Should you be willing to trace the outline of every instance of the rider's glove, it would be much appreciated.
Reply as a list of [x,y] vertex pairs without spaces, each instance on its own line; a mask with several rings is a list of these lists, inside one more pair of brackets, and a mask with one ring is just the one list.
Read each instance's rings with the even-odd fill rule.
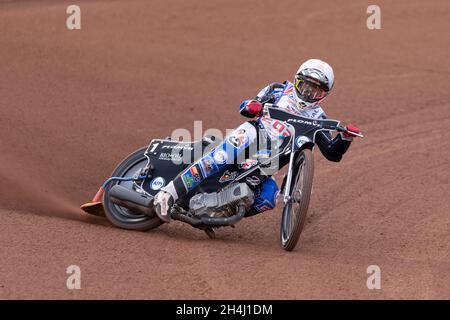
[[357,136],[352,134],[353,133],[359,134],[360,133],[360,129],[355,126],[351,124],[348,124],[346,127],[346,128],[348,132],[343,132],[342,131],[341,136],[343,140],[352,141],[354,136]]
[[256,101],[251,101],[246,107],[246,111],[250,114],[255,115],[253,116],[258,116],[261,114],[263,107],[263,106],[260,102]]

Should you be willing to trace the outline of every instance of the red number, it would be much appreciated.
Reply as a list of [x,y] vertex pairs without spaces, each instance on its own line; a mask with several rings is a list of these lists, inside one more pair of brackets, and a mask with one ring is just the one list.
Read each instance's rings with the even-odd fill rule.
[[273,128],[279,132],[280,133],[282,133],[284,130],[285,129],[285,125],[279,121],[278,120],[273,123]]

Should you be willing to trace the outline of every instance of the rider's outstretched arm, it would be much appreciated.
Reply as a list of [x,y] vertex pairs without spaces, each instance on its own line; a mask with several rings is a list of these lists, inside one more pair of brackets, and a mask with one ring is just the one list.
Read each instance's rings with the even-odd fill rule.
[[315,140],[321,152],[327,160],[334,162],[339,162],[350,146],[352,140],[344,138],[341,134],[338,134],[333,140],[329,132],[320,131],[316,134],[316,138]]

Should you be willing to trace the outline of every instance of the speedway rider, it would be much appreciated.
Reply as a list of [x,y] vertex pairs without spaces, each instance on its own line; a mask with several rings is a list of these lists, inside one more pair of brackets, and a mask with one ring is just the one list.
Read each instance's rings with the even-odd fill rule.
[[[269,103],[283,110],[299,116],[315,119],[326,119],[325,113],[319,104],[329,95],[333,87],[334,79],[333,70],[329,64],[318,59],[309,59],[301,65],[295,76],[294,83],[287,81],[283,83],[274,83],[263,88],[254,99],[244,101],[240,106],[240,112],[243,116],[256,119],[242,124],[219,146],[215,150],[196,161],[157,193],[154,200],[155,210],[160,219],[166,222],[170,222],[170,208],[177,199],[185,195],[191,190],[197,187],[200,183],[213,174],[224,174],[221,178],[226,177],[228,166],[234,160],[251,145],[256,142],[263,129],[265,136],[278,139],[284,139],[286,135],[281,132],[273,132],[278,130],[273,124],[273,119],[261,116],[264,104]],[[359,128],[347,124],[348,133],[340,133],[333,139],[329,131],[319,131],[316,135],[315,142],[326,159],[338,163],[349,147],[353,138],[351,132],[360,133]],[[278,187],[275,181],[271,176],[266,176],[256,188],[254,203],[249,211],[250,215],[275,208]],[[229,159],[229,145],[236,151],[231,155],[235,159]],[[209,169],[205,171],[205,163]]]

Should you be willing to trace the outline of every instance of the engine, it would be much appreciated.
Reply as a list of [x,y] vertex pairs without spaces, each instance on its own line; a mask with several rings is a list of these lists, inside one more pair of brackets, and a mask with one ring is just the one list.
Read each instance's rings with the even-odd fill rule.
[[254,193],[248,186],[246,183],[239,183],[228,186],[219,192],[213,193],[203,193],[193,196],[190,200],[189,207],[191,213],[197,216],[208,215],[212,217],[227,217],[235,214],[238,205],[243,205],[250,208],[254,201]]

